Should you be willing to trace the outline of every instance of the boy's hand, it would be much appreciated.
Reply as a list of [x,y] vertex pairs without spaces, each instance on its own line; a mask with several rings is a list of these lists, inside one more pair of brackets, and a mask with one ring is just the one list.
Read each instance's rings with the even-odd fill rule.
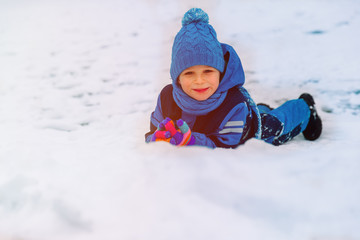
[[174,123],[170,118],[166,118],[166,119],[162,121],[159,125],[157,130],[154,133],[152,137],[151,141],[163,141],[170,142],[171,144],[179,146],[194,145],[196,139],[192,136],[191,131],[186,122],[181,119],[177,120],[176,125],[176,127]]
[[195,139],[193,135],[192,137],[191,131],[189,127],[186,122],[181,119],[177,120],[176,124],[179,129],[172,137],[170,140],[170,143],[174,145],[180,146],[193,145],[195,144]]
[[177,133],[177,131],[174,125],[174,122],[169,118],[164,119],[159,125],[157,130],[154,133],[152,137],[151,141],[163,141],[170,142],[171,137],[175,134]]

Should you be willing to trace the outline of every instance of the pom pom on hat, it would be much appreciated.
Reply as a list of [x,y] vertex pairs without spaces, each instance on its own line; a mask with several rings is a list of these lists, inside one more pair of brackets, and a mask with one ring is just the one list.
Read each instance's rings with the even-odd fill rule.
[[192,8],[185,13],[183,18],[182,21],[182,26],[185,26],[191,23],[199,23],[197,22],[209,23],[209,19],[208,14],[201,9],[199,8]]
[[209,23],[209,15],[200,8],[192,8],[185,13],[182,22],[182,27],[175,37],[172,50],[172,60],[170,70],[170,74],[174,84],[176,83],[179,75],[187,68],[197,65],[206,65],[214,68],[222,72],[224,71],[225,63],[221,44],[217,39],[216,33],[212,26]]

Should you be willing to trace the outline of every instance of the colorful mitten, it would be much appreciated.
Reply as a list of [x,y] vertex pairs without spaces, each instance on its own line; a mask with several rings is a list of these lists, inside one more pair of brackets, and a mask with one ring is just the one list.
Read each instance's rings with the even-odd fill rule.
[[195,144],[195,139],[193,135],[192,137],[191,131],[187,123],[181,119],[178,119],[176,123],[179,130],[174,134],[170,140],[170,143],[174,145],[180,146],[193,145]]
[[164,119],[159,125],[157,130],[154,133],[152,137],[151,141],[165,141],[169,142],[172,136],[178,132],[175,127],[174,124],[174,122],[169,118]]

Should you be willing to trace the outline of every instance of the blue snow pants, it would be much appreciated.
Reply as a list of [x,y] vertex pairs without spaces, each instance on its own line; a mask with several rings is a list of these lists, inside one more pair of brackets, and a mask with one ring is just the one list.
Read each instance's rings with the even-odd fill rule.
[[263,105],[257,105],[260,112],[261,120],[261,131],[262,129],[261,139],[267,142],[277,146],[282,144],[290,140],[305,130],[309,121],[310,115],[310,109],[306,103],[303,99],[289,100],[279,107],[273,110]]

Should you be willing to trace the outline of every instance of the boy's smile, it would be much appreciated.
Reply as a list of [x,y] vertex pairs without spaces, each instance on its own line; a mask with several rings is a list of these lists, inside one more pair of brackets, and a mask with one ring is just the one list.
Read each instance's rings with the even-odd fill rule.
[[184,70],[179,76],[179,83],[185,93],[194,99],[199,101],[203,101],[208,99],[211,95],[215,93],[219,85],[220,79],[220,72],[216,69],[212,67],[204,65],[195,65]]

